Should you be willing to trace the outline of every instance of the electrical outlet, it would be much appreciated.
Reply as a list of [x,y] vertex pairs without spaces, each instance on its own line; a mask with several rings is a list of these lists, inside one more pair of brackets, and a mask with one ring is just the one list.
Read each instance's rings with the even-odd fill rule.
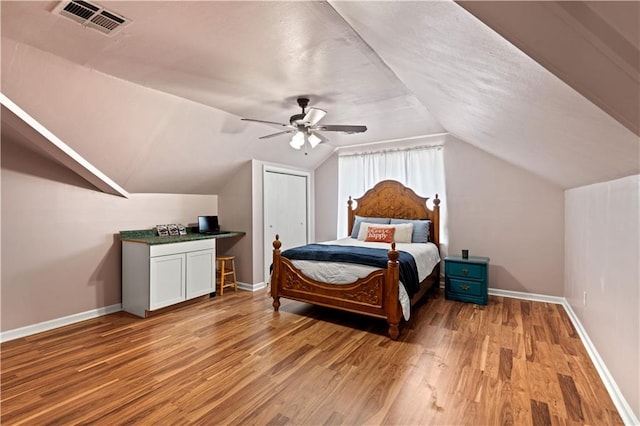
[[583,306],[585,306],[586,308],[587,302],[587,293],[585,290],[583,293]]

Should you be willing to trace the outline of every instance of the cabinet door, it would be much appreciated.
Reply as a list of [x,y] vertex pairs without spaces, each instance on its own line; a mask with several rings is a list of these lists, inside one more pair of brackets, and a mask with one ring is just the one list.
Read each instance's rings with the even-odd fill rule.
[[186,298],[189,299],[211,293],[215,291],[215,249],[197,251],[187,253],[187,265],[186,288]]
[[154,257],[150,258],[150,310],[156,309],[171,305],[186,300],[185,295],[186,257],[184,253],[171,255]]

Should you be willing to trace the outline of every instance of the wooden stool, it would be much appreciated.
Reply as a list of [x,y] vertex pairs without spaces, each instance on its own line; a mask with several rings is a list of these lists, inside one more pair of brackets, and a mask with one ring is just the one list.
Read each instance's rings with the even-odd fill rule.
[[[233,286],[235,291],[237,291],[237,285],[235,267],[235,256],[221,256],[216,258],[217,263],[219,263],[219,268],[216,268],[216,280],[219,290],[220,295],[223,295],[224,288]],[[233,277],[231,281],[226,278],[229,276]]]

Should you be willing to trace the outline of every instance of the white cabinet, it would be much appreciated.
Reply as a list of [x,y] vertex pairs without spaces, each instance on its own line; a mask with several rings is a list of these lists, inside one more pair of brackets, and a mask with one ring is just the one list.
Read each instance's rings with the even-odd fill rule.
[[212,249],[190,252],[186,253],[186,266],[188,273],[186,276],[186,298],[189,299],[211,293],[215,291],[215,251]]
[[150,278],[149,282],[150,288],[150,297],[148,310],[153,310],[157,309],[181,302],[186,300],[185,282],[186,274],[186,270],[185,253],[180,254],[153,257],[150,258]]
[[197,297],[215,292],[215,239],[202,240],[165,244],[151,245],[139,242],[123,241],[122,252],[122,300],[123,310],[144,318],[148,312]]

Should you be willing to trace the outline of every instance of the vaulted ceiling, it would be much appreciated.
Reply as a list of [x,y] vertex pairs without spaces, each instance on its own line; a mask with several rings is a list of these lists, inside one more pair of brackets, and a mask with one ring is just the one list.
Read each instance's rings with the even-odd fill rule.
[[[568,188],[640,173],[639,109],[640,87],[639,2],[310,2],[108,1],[94,2],[131,21],[109,37],[56,14],[58,1],[1,1],[2,20],[2,93],[119,185],[132,192],[217,193],[238,168],[251,159],[313,169],[341,147],[387,141],[415,139],[446,132],[560,186]],[[259,141],[258,137],[279,131],[275,126],[240,121],[241,116],[283,123],[300,111],[295,100],[303,94],[311,99],[310,105],[328,111],[323,124],[365,124],[369,129],[363,134],[324,133],[329,140],[312,150],[292,150],[285,135]],[[3,122],[2,141],[20,138]]]

